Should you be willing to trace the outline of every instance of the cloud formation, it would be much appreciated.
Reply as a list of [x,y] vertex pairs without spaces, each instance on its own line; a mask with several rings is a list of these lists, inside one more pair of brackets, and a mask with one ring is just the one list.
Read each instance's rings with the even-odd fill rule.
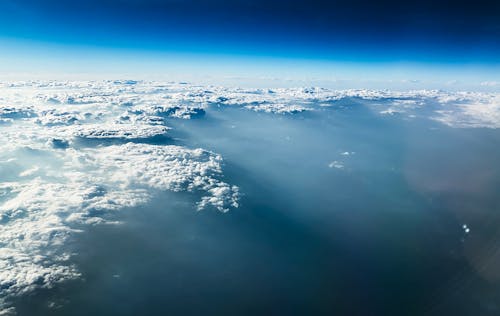
[[[196,207],[200,210],[211,207],[222,212],[238,207],[239,197],[238,187],[223,182],[222,157],[209,151],[170,145],[152,145],[147,142],[154,137],[166,135],[169,129],[163,119],[159,120],[139,113],[124,120],[123,111],[131,106],[118,102],[123,85],[112,93],[101,92],[116,87],[116,82],[92,86],[95,92],[89,91],[89,84],[69,84],[61,86],[57,83],[25,83],[4,86],[7,106],[0,105],[0,116],[10,124],[3,125],[0,135],[0,247],[0,310],[5,313],[14,311],[8,305],[9,298],[28,293],[38,288],[50,288],[60,282],[80,277],[79,269],[71,264],[71,252],[66,245],[73,235],[81,232],[78,227],[108,222],[106,214],[110,211],[147,203],[154,192],[164,190],[193,192],[201,197]],[[78,139],[122,139],[121,143],[111,145],[103,143],[74,146]],[[188,118],[184,115],[173,115],[177,117]],[[28,108],[22,104],[31,104]],[[174,113],[180,113],[177,107]]]
[[[221,110],[232,108],[265,113],[265,115],[294,114],[312,110],[317,116],[332,109],[342,109],[355,105],[365,106],[382,118],[398,119],[416,117],[434,120],[454,128],[500,128],[500,93],[458,92],[427,90],[401,92],[384,90],[332,90],[320,88],[247,89],[172,83],[132,81],[70,82],[44,81],[0,83],[0,226],[0,310],[13,311],[5,304],[13,296],[25,294],[37,288],[50,288],[59,282],[80,277],[79,269],[71,264],[71,252],[66,246],[69,239],[81,231],[76,227],[108,222],[107,212],[146,203],[155,192],[164,190],[193,192],[199,198],[196,209],[213,208],[222,212],[238,207],[240,194],[238,187],[224,181],[222,157],[214,152],[151,141],[159,137],[168,138],[171,120],[202,119],[213,109]],[[328,164],[330,168],[344,169],[344,161],[340,158]],[[350,156],[353,152],[343,152],[341,156]]]

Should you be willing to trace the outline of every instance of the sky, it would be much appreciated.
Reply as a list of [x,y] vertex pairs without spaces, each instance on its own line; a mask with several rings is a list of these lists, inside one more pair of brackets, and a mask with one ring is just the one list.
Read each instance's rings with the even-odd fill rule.
[[91,0],[83,1],[39,0],[1,0],[0,5],[0,77],[19,76],[87,75],[160,76],[189,79],[194,77],[261,78],[288,80],[372,81],[391,80],[412,82],[427,81],[453,82],[467,81],[482,84],[500,81],[500,2],[492,0],[460,1],[404,1],[384,0],[380,1],[356,0],[327,1],[315,0],[232,0]]

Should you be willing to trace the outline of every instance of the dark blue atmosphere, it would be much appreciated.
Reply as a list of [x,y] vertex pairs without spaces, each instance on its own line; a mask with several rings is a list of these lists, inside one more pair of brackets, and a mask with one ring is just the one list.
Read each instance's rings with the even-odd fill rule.
[[386,61],[401,60],[408,61],[499,63],[500,45],[500,2],[483,0],[475,1],[394,1],[390,0],[378,1],[353,0],[332,1],[270,0],[243,1],[159,0],[49,1],[26,0],[15,1],[7,0],[0,3],[0,37],[35,40],[49,43],[90,45],[100,47],[165,51],[194,52],[311,58],[363,61]]

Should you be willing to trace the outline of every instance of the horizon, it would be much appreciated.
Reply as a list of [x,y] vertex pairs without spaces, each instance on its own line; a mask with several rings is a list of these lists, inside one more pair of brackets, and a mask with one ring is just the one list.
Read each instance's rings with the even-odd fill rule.
[[427,88],[496,90],[500,79],[500,18],[500,4],[493,2],[448,1],[434,4],[430,1],[406,2],[403,6],[397,1],[387,0],[373,4],[367,1],[327,1],[315,0],[307,4],[297,1],[203,1],[117,0],[76,2],[23,0],[19,1],[3,1],[0,5],[0,80],[35,77],[42,78],[103,78],[130,77],[135,79],[152,78],[173,78],[205,83],[208,76],[213,81],[227,82],[227,78],[241,77],[256,81],[260,78],[278,78],[282,80],[322,82],[330,86],[342,81],[341,88],[354,88],[366,85],[377,88],[386,85],[400,89]]

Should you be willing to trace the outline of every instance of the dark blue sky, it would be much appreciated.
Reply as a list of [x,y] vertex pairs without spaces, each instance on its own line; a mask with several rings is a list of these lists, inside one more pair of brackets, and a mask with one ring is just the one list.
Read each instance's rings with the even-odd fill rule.
[[10,39],[26,39],[66,45],[88,45],[96,47],[161,51],[216,53],[243,55],[294,57],[329,60],[398,61],[500,63],[500,1],[477,0],[473,1],[413,1],[377,1],[355,0],[328,1],[312,0],[235,0],[231,1],[215,0],[97,0],[79,1],[39,0],[1,0],[0,5],[0,37]]

